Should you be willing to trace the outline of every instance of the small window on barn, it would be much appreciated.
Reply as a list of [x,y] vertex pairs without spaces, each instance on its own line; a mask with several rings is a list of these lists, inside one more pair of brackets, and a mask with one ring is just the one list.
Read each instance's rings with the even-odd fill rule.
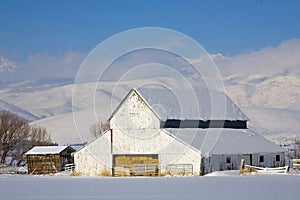
[[260,162],[264,162],[264,156],[259,156],[259,160]]
[[229,164],[231,163],[231,157],[227,157],[226,159],[226,163]]
[[280,160],[280,155],[276,155],[276,162],[279,162]]

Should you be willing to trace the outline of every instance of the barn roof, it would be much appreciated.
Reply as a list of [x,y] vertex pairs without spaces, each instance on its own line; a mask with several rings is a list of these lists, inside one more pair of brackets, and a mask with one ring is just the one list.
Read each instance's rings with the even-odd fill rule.
[[195,148],[201,151],[201,153],[206,155],[219,154],[241,154],[262,153],[266,153],[283,152],[284,150],[280,147],[274,143],[268,140],[256,133],[251,130],[247,129],[220,129],[163,129],[167,132]]
[[25,153],[25,155],[40,155],[55,154],[59,154],[67,148],[72,148],[68,146],[36,146],[32,148],[32,149]]
[[200,88],[191,90],[170,89],[142,88],[134,89],[146,102],[152,109],[160,118],[162,120],[172,119],[185,120],[201,120],[205,121],[210,120],[226,120],[235,121],[237,120],[248,121],[247,116],[239,109],[237,105],[233,103],[229,97],[223,92],[219,92],[214,90],[209,90],[204,88]]

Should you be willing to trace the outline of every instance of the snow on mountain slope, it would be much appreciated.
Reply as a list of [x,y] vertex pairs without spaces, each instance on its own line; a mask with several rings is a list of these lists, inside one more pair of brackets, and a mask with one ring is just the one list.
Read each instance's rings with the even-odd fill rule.
[[247,77],[243,77],[237,78],[237,77],[225,79],[226,89],[227,94],[231,97],[234,102],[241,106],[245,106],[268,107],[284,109],[295,109],[300,110],[300,76],[296,74],[277,74],[269,76],[270,77],[259,75],[251,75]]
[[[0,89],[0,98],[2,102],[7,102],[20,108],[26,108],[27,112],[31,113],[39,118],[46,118],[33,123],[46,127],[48,131],[52,136],[53,141],[63,144],[86,141],[90,141],[89,128],[95,122],[95,115],[103,121],[105,121],[131,88],[141,85],[153,84],[153,83],[162,85],[167,88],[172,87],[174,88],[185,89],[187,86],[177,79],[167,78],[158,78],[150,80],[144,80],[122,81],[117,83],[109,82],[104,82],[98,85],[94,83],[81,84],[80,97],[74,99],[75,106],[74,110],[78,119],[79,133],[84,135],[81,140],[77,134],[73,120],[72,107],[72,100],[73,84],[60,86],[48,84],[40,85],[37,88],[34,83],[22,83],[13,85]],[[257,131],[268,138],[278,143],[286,141],[291,141],[295,137],[300,137],[300,120],[298,116],[300,116],[300,75],[293,73],[286,72],[272,75],[264,75],[256,74],[245,76],[232,75],[224,78],[226,92],[233,102],[240,106],[250,120],[250,127]],[[13,110],[11,107],[5,106],[9,110]],[[90,94],[96,91],[95,96]],[[96,108],[94,112],[94,99]]]
[[[110,115],[125,96],[129,92],[131,88],[147,83],[147,80],[136,80],[132,81],[126,81],[117,83],[108,82],[104,82],[99,85],[96,83],[88,83],[80,85],[79,89],[80,93],[77,97],[75,89],[74,103],[73,107],[74,113],[68,112],[32,122],[33,124],[46,127],[48,132],[50,133],[53,141],[62,144],[74,143],[90,141],[93,137],[89,132],[90,127],[99,120],[106,121]],[[73,84],[49,90],[38,92],[37,94],[33,93],[35,97],[34,101],[40,102],[43,99],[47,97],[52,104],[58,101],[62,103],[67,100],[72,100]],[[169,79],[155,78],[157,79],[148,80],[149,84],[159,83],[168,87],[185,88],[177,79]],[[29,98],[32,93],[26,93],[28,94],[20,93],[18,98]],[[42,106],[46,106],[43,111],[54,109],[62,110],[55,107],[51,108],[49,105],[45,104]],[[61,97],[57,95],[60,90],[64,91],[65,96]],[[72,110],[72,106],[67,103],[68,109]],[[11,98],[11,96],[6,94],[5,98]],[[44,95],[44,97],[40,97],[39,95]],[[95,97],[95,105],[93,104]]]
[[[173,77],[156,78],[149,80],[142,79],[140,80],[124,81],[126,77],[118,82],[103,82],[98,85],[91,83],[81,85],[79,95],[74,99],[74,105],[72,109],[72,96],[73,88],[72,79],[85,55],[77,53],[65,56],[58,62],[50,55],[45,54],[32,57],[31,62],[23,63],[19,69],[15,63],[3,57],[0,57],[0,108],[15,112],[30,121],[40,118],[44,118],[33,123],[44,125],[51,134],[54,141],[59,140],[62,144],[77,140],[74,136],[73,110],[78,119],[77,124],[80,128],[80,133],[87,133],[89,128],[96,116],[102,120],[106,120],[110,114],[116,107],[131,88],[143,85],[153,85],[157,84],[167,88],[174,88],[187,90],[187,85]],[[267,137],[279,143],[284,140],[300,136],[299,126],[300,122],[299,116],[300,108],[300,59],[299,55],[300,43],[298,38],[283,42],[275,47],[268,47],[257,51],[230,57],[225,56],[221,54],[211,55],[218,67],[223,77],[227,95],[239,106],[243,109],[250,120],[250,127],[260,132]],[[180,60],[170,64],[177,72],[186,77],[193,77],[194,70],[185,69],[185,63]],[[125,59],[127,66],[132,66],[136,60]],[[145,75],[150,71],[138,71]],[[154,72],[155,76],[164,74]],[[40,60],[46,61],[42,66]],[[199,85],[199,76],[196,76]],[[197,58],[192,62],[198,62]],[[72,71],[64,71],[68,68]],[[111,81],[110,76],[106,79]],[[112,76],[115,71],[111,71]],[[140,56],[137,61],[140,62]],[[148,61],[153,59],[149,57]]]
[[[295,138],[300,136],[300,122],[299,95],[300,91],[296,89],[299,83],[298,77],[273,77],[262,78],[259,76],[252,76],[247,79],[241,79],[231,84],[226,83],[227,87],[227,93],[236,104],[240,106],[243,112],[250,118],[249,127],[271,140],[277,143],[289,143]],[[101,88],[97,89],[96,96],[96,105],[95,112],[91,107],[91,102],[87,95],[89,90],[93,90],[93,84],[90,83],[83,86],[86,87],[82,93],[81,105],[75,115],[78,119],[79,132],[82,136],[82,140],[77,137],[72,113],[60,115],[53,117],[40,120],[33,123],[46,127],[51,134],[53,141],[57,141],[61,144],[65,144],[69,142],[74,142],[89,141],[90,137],[89,130],[90,126],[95,122],[95,114],[100,120],[104,121],[108,118],[110,114],[134,84],[128,81],[123,83],[118,83],[118,89],[114,90],[114,84],[109,82],[103,83]],[[174,83],[175,87],[183,87],[178,84]],[[252,79],[258,79],[262,80],[257,82]],[[283,93],[287,98],[280,97]],[[279,85],[279,87],[273,87],[270,85]],[[158,79],[155,81],[162,81]]]
[[252,107],[241,107],[242,111],[250,118],[249,124],[249,128],[257,132],[265,137],[270,140],[278,144],[288,144],[293,142],[295,138],[300,138],[300,110],[278,109],[274,108]]
[[250,120],[249,127],[269,139],[279,144],[286,143],[291,143],[296,138],[300,138],[300,76],[296,73],[283,72],[285,73],[277,73],[269,76],[256,74],[245,77],[235,76],[227,77],[225,80],[226,88],[226,92],[232,100],[240,106]]
[[89,133],[89,129],[94,122],[93,119],[89,119],[89,117],[88,117],[92,111],[90,110],[86,110],[78,112],[74,114],[78,116],[78,121],[80,121],[80,123],[75,124],[74,118],[73,117],[73,113],[69,113],[55,116],[35,121],[30,124],[35,125],[46,127],[48,133],[50,133],[52,141],[57,143],[60,145],[64,145],[78,143],[88,142],[93,139],[93,136]]
[[[72,112],[72,104],[73,84],[62,85],[62,86],[45,82],[44,84],[27,81],[25,82],[15,83],[1,89],[0,90],[0,98],[1,100],[22,108],[26,108],[29,112],[41,118],[45,118],[67,113]],[[149,80],[142,80],[122,81],[117,83],[113,82],[102,82],[101,84],[93,83],[88,83],[80,85],[79,89],[80,91],[80,95],[74,98],[75,105],[74,110],[78,111],[92,108],[94,103],[94,98],[96,99],[96,105],[97,107],[113,103],[114,108],[118,104],[131,88],[141,85],[149,84],[158,83],[166,87],[185,88],[186,86],[176,79],[168,78],[157,78]],[[96,96],[94,97],[94,91]],[[76,96],[77,89],[75,93]]]
[[39,119],[40,118],[36,116],[29,112],[22,109],[18,107],[1,100],[0,101],[0,110],[4,110],[9,111],[14,114],[15,114],[24,119],[30,121],[28,122],[33,121],[34,121]]
[[39,91],[32,90],[34,91],[28,91],[28,87],[25,88],[25,90],[20,89],[19,91],[16,91],[15,87],[11,88],[6,88],[0,91],[1,99],[12,104],[21,108],[25,108],[32,113],[37,116],[41,118],[49,117],[70,112],[72,111],[71,106],[71,100],[73,85],[65,85],[67,86],[56,87]]

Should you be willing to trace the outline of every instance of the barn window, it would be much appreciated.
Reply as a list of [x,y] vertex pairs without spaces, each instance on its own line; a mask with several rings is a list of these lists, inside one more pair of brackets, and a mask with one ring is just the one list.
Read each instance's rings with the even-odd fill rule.
[[226,159],[226,163],[229,164],[231,163],[231,157],[227,157]]
[[276,155],[276,162],[279,162],[280,160],[280,155]]
[[259,160],[260,162],[264,162],[264,156],[259,156]]

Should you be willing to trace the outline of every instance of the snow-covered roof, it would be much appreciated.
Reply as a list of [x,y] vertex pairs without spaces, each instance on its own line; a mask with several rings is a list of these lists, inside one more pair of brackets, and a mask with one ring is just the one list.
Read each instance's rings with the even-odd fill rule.
[[160,119],[164,121],[168,119],[189,120],[201,120],[205,121],[210,120],[231,120],[229,121],[241,120],[243,121],[248,120],[247,116],[237,107],[225,93],[207,89],[203,88],[188,90],[173,89],[171,90],[166,89],[146,88],[138,88],[140,89],[135,89],[137,92],[160,118]]
[[69,147],[67,146],[36,146],[32,148],[32,149],[25,153],[25,155],[41,155],[54,154],[58,154],[65,150],[65,149]]
[[214,129],[163,129],[167,132],[195,148],[201,151],[202,154],[212,155],[213,154],[240,154],[261,153],[284,152],[284,149],[283,149],[274,143],[268,140],[256,133],[248,129],[227,129],[218,128]]

